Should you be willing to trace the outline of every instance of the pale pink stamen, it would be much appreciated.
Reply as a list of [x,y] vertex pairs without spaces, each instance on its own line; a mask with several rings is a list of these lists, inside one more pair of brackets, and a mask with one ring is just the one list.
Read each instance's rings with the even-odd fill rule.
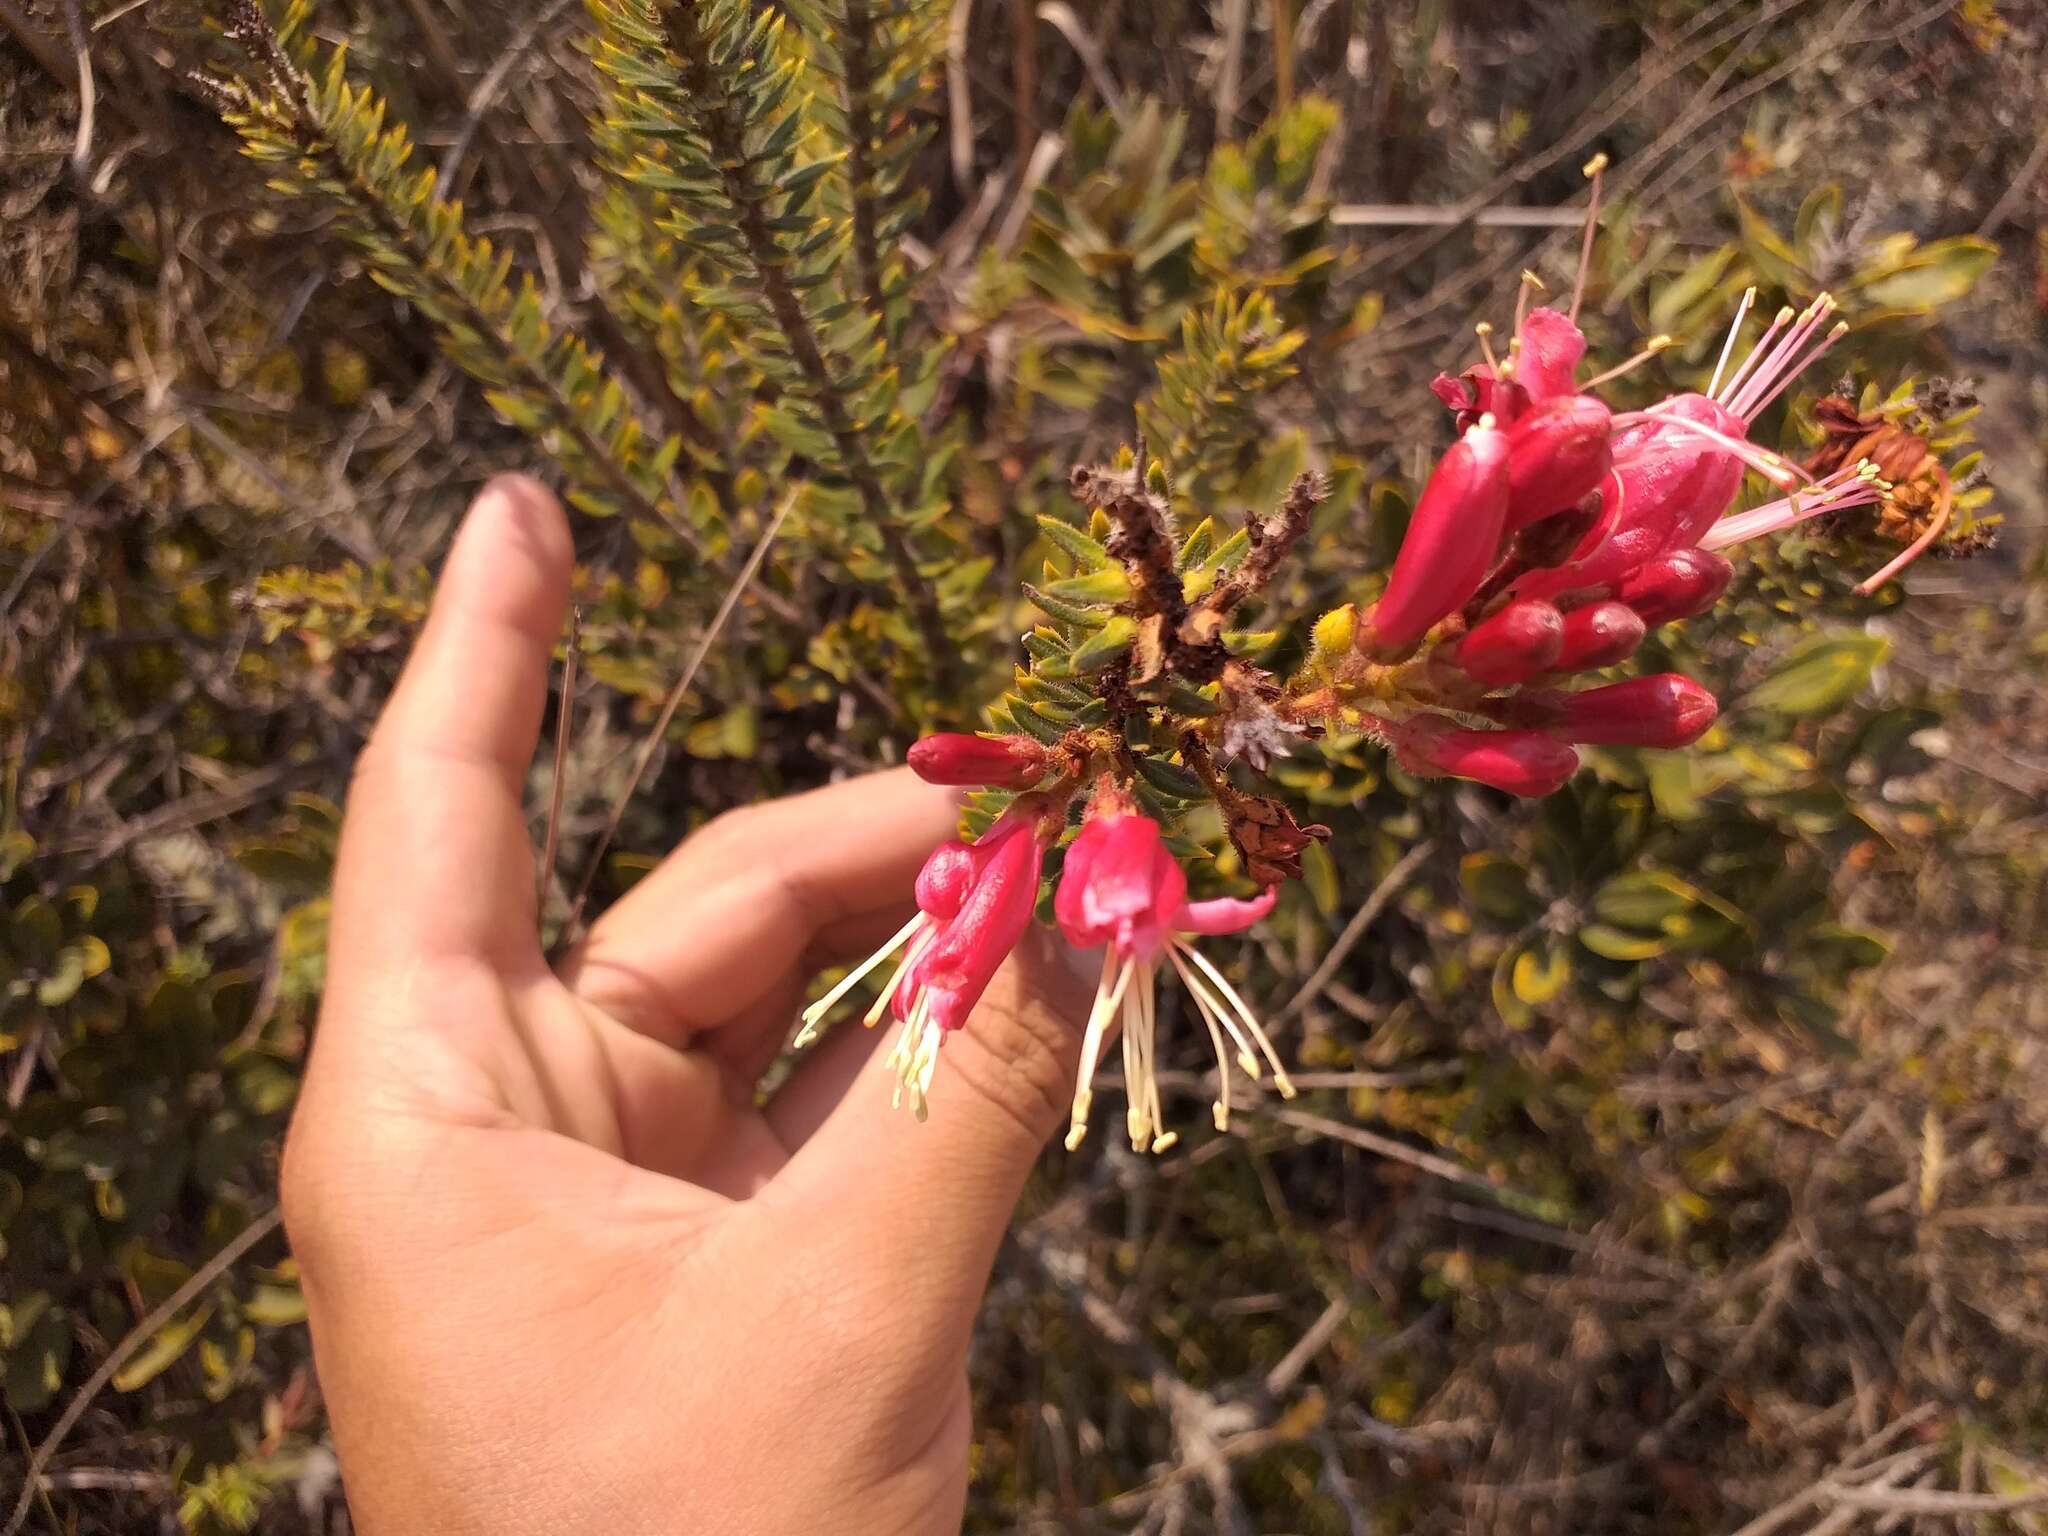
[[1731,398],[1725,403],[1731,413],[1746,422],[1752,418],[1766,394],[1774,391],[1779,384],[1796,375],[1790,364],[1834,310],[1835,305],[1831,295],[1823,293],[1799,315],[1797,321],[1758,364],[1739,390],[1731,390]]
[[1890,485],[1879,477],[1876,467],[1867,460],[1835,472],[1811,488],[1717,521],[1699,541],[1699,547],[1710,552],[1789,527],[1817,515],[1880,502],[1889,494]]
[[1779,381],[1767,394],[1740,413],[1745,421],[1753,419],[1795,383],[1808,367],[1848,333],[1850,326],[1845,322],[1838,322],[1830,331],[1811,346],[1796,362],[1785,368]]
[[1726,404],[1755,366],[1762,360],[1777,334],[1794,319],[1794,311],[1788,306],[1781,308],[1746,356],[1744,360],[1720,391],[1711,397],[1718,403]]
[[1601,199],[1603,174],[1608,162],[1608,156],[1603,152],[1593,156],[1582,168],[1582,174],[1592,183],[1579,260],[1568,317],[1575,325],[1580,312],[1586,286],[1597,228],[1597,221]]

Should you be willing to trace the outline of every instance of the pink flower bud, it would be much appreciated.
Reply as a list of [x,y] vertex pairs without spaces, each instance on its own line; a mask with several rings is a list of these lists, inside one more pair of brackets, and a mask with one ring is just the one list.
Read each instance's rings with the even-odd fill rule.
[[1409,652],[1430,628],[1473,596],[1495,561],[1503,531],[1507,499],[1507,435],[1481,420],[1443,455],[1418,501],[1384,594],[1359,633],[1360,648],[1389,658]]
[[916,741],[907,752],[909,765],[923,779],[936,785],[1029,788],[1045,775],[1048,764],[1048,749],[1030,738],[1014,735],[994,738],[956,733],[940,733]]
[[1490,688],[1508,687],[1552,668],[1564,644],[1565,620],[1555,606],[1543,600],[1519,599],[1505,605],[1466,634],[1451,651],[1451,661],[1468,676]]
[[1609,437],[1612,414],[1602,402],[1584,395],[1559,395],[1534,407],[1510,428],[1508,468],[1509,490],[1507,527],[1511,532],[1575,506],[1604,482],[1612,465]]
[[1539,731],[1468,729],[1441,715],[1421,714],[1389,725],[1388,737],[1398,762],[1409,772],[1428,777],[1447,776],[1474,780],[1519,796],[1542,796],[1557,790],[1576,770],[1580,761],[1574,749]]
[[1681,674],[1657,674],[1574,692],[1521,693],[1503,701],[1498,716],[1512,724],[1546,728],[1578,743],[1673,749],[1691,745],[1711,726],[1719,710],[1714,696],[1699,683]]
[[941,1034],[961,1028],[998,968],[1028,928],[1037,896],[1044,848],[1039,829],[1028,820],[1000,822],[971,847],[974,869],[964,889],[946,892],[954,910],[939,923],[934,937],[905,969],[894,1000],[898,1017],[910,1018],[921,1003]]
[[1536,402],[1574,392],[1576,371],[1585,354],[1587,342],[1583,333],[1567,315],[1547,307],[1539,307],[1526,314],[1519,331],[1521,347],[1514,371],[1516,379]]
[[1693,617],[1712,608],[1729,585],[1734,571],[1727,559],[1697,548],[1680,548],[1652,559],[1623,580],[1617,596],[1652,627]]
[[1598,602],[1565,614],[1563,643],[1552,669],[1567,672],[1592,671],[1615,665],[1634,653],[1646,633],[1646,623],[1636,611],[1621,602]]

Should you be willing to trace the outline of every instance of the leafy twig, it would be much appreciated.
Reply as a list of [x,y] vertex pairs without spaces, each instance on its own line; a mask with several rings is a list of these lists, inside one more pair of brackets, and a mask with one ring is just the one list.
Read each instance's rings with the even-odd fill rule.
[[275,1207],[255,1220],[193,1274],[183,1285],[139,1322],[119,1342],[74,1397],[29,1460],[21,1494],[0,1536],[16,1536],[25,1522],[43,1469],[104,1387],[139,1348],[280,1224],[281,1210]]
[[795,493],[785,497],[731,586],[665,700],[657,719],[645,737],[626,784],[615,801],[564,922],[560,943],[573,942],[596,878],[623,817],[689,688],[741,597],[754,578],[776,536],[796,502]]

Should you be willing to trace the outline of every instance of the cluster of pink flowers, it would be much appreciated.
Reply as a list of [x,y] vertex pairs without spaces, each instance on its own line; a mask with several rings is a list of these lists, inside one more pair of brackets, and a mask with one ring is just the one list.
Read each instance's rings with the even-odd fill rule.
[[[1290,1097],[1294,1091],[1266,1033],[1242,997],[1190,939],[1241,932],[1268,914],[1278,895],[1271,887],[1256,898],[1189,901],[1186,878],[1159,825],[1105,775],[1088,801],[1081,828],[1066,850],[1053,904],[1058,928],[1075,948],[1105,950],[1100,980],[1088,1017],[1067,1145],[1078,1147],[1089,1120],[1094,1076],[1112,1025],[1120,1026],[1130,1141],[1136,1150],[1166,1151],[1178,1138],[1165,1128],[1155,1065],[1157,977],[1162,966],[1171,965],[1208,1029],[1218,1059],[1220,1086],[1213,1117],[1219,1130],[1228,1126],[1231,1060],[1256,1081],[1269,1068],[1278,1091]],[[923,1117],[942,1043],[959,1028],[1027,927],[1036,901],[1045,855],[1066,828],[1065,799],[1025,793],[975,842],[948,841],[930,855],[916,883],[917,916],[806,1011],[798,1045],[807,1044],[826,1015],[864,977],[893,957],[897,966],[864,1020],[871,1027],[892,1011],[902,1029],[887,1058],[899,1082],[895,1097]],[[1027,739],[939,735],[917,742],[910,763],[925,778],[944,784],[1021,788],[1042,780],[1050,766],[1044,749]]]
[[[1643,410],[1618,413],[1587,392],[1670,345],[1660,337],[1635,359],[1583,384],[1576,380],[1587,342],[1571,315],[1545,307],[1519,314],[1506,359],[1496,357],[1481,327],[1487,362],[1432,387],[1456,413],[1462,436],[1442,457],[1421,494],[1384,593],[1357,626],[1355,646],[1369,661],[1402,669],[1392,698],[1437,705],[1371,716],[1398,760],[1413,773],[1470,778],[1523,796],[1551,793],[1578,768],[1575,743],[1680,748],[1698,740],[1718,713],[1714,695],[1689,677],[1665,673],[1571,691],[1555,685],[1565,677],[1618,665],[1633,653],[1649,629],[1707,612],[1727,589],[1733,570],[1718,550],[1814,516],[1880,500],[1887,488],[1867,462],[1819,479],[1748,439],[1753,422],[1846,328],[1826,328],[1835,305],[1825,293],[1799,313],[1783,309],[1737,368],[1728,369],[1754,290],[1737,313],[1707,391],[1676,394]],[[1767,505],[1724,517],[1749,469],[1788,493]]]
[[[1467,778],[1525,796],[1551,793],[1577,771],[1579,744],[1687,747],[1714,723],[1718,703],[1696,680],[1672,672],[1572,689],[1566,680],[1626,662],[1652,628],[1703,614],[1723,596],[1733,571],[1719,550],[1815,516],[1881,500],[1890,489],[1867,461],[1818,478],[1749,440],[1753,423],[1842,332],[1826,294],[1797,314],[1783,309],[1737,367],[1729,366],[1755,293],[1746,294],[1706,391],[1676,394],[1640,411],[1616,412],[1589,392],[1669,345],[1664,337],[1619,369],[1579,382],[1586,341],[1572,312],[1526,307],[1528,287],[1503,359],[1480,327],[1485,363],[1433,387],[1457,415],[1460,434],[1427,479],[1383,594],[1336,642],[1329,685],[1281,698],[1274,708],[1367,724],[1411,773]],[[1177,1139],[1164,1125],[1155,1062],[1158,978],[1169,965],[1208,1031],[1220,1069],[1215,1124],[1227,1128],[1233,1064],[1289,1096],[1294,1090],[1253,1010],[1192,939],[1244,931],[1273,908],[1274,888],[1253,899],[1189,900],[1186,876],[1157,823],[1107,773],[1098,780],[1065,853],[1052,906],[1059,929],[1071,945],[1105,953],[1087,1022],[1067,1144],[1075,1148],[1086,1132],[1095,1073],[1111,1030],[1121,1032],[1130,1140],[1137,1150],[1163,1151]],[[887,1058],[915,1113],[924,1114],[942,1044],[966,1019],[1033,917],[1047,854],[1067,836],[1069,808],[1096,750],[1086,744],[1048,748],[1029,738],[938,735],[916,743],[909,762],[932,783],[1018,790],[1006,812],[973,842],[949,841],[932,853],[916,883],[917,915],[805,1013],[801,1045],[845,994],[887,961],[895,967],[865,1018],[870,1027],[891,1011],[902,1028]],[[1787,493],[1768,505],[1726,516],[1749,470]]]

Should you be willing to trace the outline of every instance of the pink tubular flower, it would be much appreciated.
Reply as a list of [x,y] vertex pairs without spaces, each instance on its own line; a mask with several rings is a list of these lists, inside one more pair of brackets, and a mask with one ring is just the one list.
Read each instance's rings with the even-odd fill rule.
[[1669,673],[1640,677],[1576,692],[1524,693],[1504,702],[1499,716],[1513,724],[1541,728],[1578,743],[1672,749],[1691,745],[1714,723],[1719,707],[1712,693],[1690,677]]
[[1616,665],[1634,653],[1646,634],[1645,620],[1632,608],[1620,602],[1604,601],[1576,609],[1565,615],[1563,642],[1553,669],[1562,672],[1593,671]]
[[1558,395],[1544,401],[1522,416],[1509,430],[1507,531],[1512,532],[1576,505],[1602,485],[1611,468],[1611,412],[1603,403],[1588,396]]
[[1712,608],[1732,581],[1733,568],[1725,558],[1697,548],[1679,548],[1653,558],[1621,581],[1617,595],[1621,602],[1636,612],[1647,626],[1654,627],[1696,616]]
[[1507,505],[1507,436],[1483,416],[1439,461],[1415,507],[1385,591],[1360,632],[1360,641],[1374,652],[1390,657],[1409,652],[1430,628],[1473,596],[1494,562],[1504,527]]
[[1397,761],[1409,772],[1426,777],[1455,777],[1477,781],[1519,796],[1540,797],[1558,790],[1580,766],[1575,750],[1541,731],[1469,729],[1444,716],[1425,712],[1384,726]]
[[1223,1039],[1228,1035],[1240,1066],[1256,1081],[1261,1075],[1260,1050],[1283,1097],[1294,1092],[1266,1034],[1234,988],[1188,941],[1188,936],[1236,933],[1249,927],[1270,912],[1278,893],[1271,888],[1252,900],[1188,901],[1185,876],[1155,821],[1128,808],[1122,797],[1097,795],[1096,810],[1068,849],[1054,900],[1055,916],[1066,939],[1078,948],[1106,947],[1103,971],[1087,1024],[1066,1146],[1074,1150],[1085,1136],[1092,1099],[1092,1081],[1109,1027],[1121,1017],[1128,1130],[1134,1150],[1164,1152],[1177,1141],[1177,1133],[1165,1130],[1155,1068],[1156,980],[1162,959],[1172,964],[1209,1030],[1217,1055],[1220,1091],[1213,1111],[1219,1131],[1228,1127],[1230,1076]]
[[[1524,596],[1606,591],[1657,555],[1694,546],[1718,547],[1826,510],[1876,499],[1882,493],[1852,469],[1801,492],[1793,488],[1812,479],[1781,456],[1748,441],[1754,420],[1846,329],[1839,325],[1822,333],[1835,301],[1824,293],[1798,315],[1783,309],[1740,366],[1728,373],[1728,363],[1755,292],[1746,292],[1707,392],[1675,395],[1645,410],[1613,418],[1613,473],[1603,492],[1603,518],[1562,566],[1528,573],[1515,587]],[[1786,500],[1721,524],[1722,515],[1739,490],[1745,467],[1793,493]],[[1526,366],[1518,376],[1529,383]]]
[[1518,599],[1503,606],[1462,637],[1450,651],[1450,660],[1466,675],[1489,688],[1507,687],[1525,681],[1554,666],[1564,641],[1564,618],[1551,603],[1532,599]]
[[960,733],[940,733],[915,741],[906,756],[910,767],[926,782],[947,786],[985,786],[1024,789],[1036,784],[1047,772],[1049,755],[1043,744],[1024,736],[985,737]]
[[888,958],[904,953],[863,1021],[872,1028],[891,1007],[904,1026],[887,1059],[898,1075],[897,1103],[907,1091],[914,1111],[922,1120],[943,1037],[963,1026],[995,973],[1028,927],[1036,901],[1046,844],[1060,825],[1058,815],[1020,801],[973,844],[950,840],[932,852],[915,885],[919,913],[805,1012],[796,1043],[800,1048],[816,1038],[818,1024],[846,993]]

